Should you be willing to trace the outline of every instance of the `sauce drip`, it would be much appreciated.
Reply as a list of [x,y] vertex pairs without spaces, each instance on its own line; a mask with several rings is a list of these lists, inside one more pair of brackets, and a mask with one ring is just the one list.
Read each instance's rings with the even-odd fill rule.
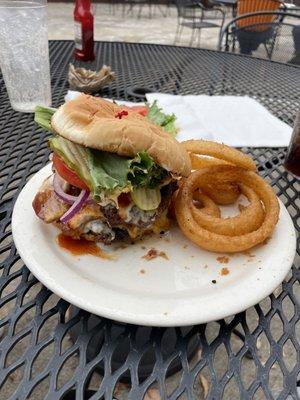
[[118,205],[121,207],[128,207],[131,201],[130,195],[127,193],[121,193],[118,198]]
[[76,240],[72,238],[61,233],[57,237],[57,241],[59,246],[69,252],[73,255],[77,256],[82,255],[92,255],[100,258],[107,259],[114,259],[114,257],[110,255],[97,246],[94,242],[88,241],[84,239]]

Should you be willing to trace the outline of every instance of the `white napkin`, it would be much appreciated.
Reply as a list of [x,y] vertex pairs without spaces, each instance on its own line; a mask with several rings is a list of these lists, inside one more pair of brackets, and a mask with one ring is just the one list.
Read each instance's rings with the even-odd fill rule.
[[146,95],[147,99],[150,103],[157,99],[158,104],[165,112],[170,113],[175,112],[177,119],[177,123],[180,129],[177,138],[180,141],[191,139],[198,139],[202,138],[222,142],[231,146],[241,147],[245,146],[254,147],[279,147],[288,145],[291,137],[292,128],[271,114],[268,110],[255,100],[249,97],[192,95],[180,96],[156,93],[150,93]]
[[[167,113],[174,113],[177,118],[177,125],[179,129],[177,139],[180,141],[191,139],[206,139],[221,142],[231,146],[240,147],[280,147],[289,145],[292,132],[292,128],[271,114],[268,110],[255,100],[249,97],[192,95],[182,96],[157,93],[150,93],[145,96],[150,104],[156,99],[159,106]],[[78,96],[81,93],[74,91],[68,91],[65,100],[70,100]],[[119,101],[116,103],[130,106],[138,103]]]

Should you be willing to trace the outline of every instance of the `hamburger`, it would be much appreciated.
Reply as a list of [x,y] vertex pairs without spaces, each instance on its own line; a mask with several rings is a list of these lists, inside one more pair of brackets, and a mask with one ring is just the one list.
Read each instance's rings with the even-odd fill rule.
[[148,233],[157,233],[168,229],[167,213],[173,192],[176,191],[178,178],[189,176],[191,169],[189,155],[170,134],[170,123],[164,124],[169,128],[164,130],[161,115],[159,124],[133,110],[106,100],[82,94],[74,100],[69,101],[57,109],[36,108],[35,122],[53,133],[48,141],[52,154],[52,164],[53,174],[43,182],[42,186],[33,201],[33,208],[37,216],[46,223],[53,223],[65,234],[75,239],[83,239],[109,244],[114,241],[122,240],[128,237],[134,240]]

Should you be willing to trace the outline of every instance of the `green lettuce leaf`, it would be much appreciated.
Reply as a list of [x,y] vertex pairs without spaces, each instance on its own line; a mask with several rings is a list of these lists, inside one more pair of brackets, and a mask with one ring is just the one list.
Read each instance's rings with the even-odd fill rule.
[[156,124],[160,126],[174,137],[175,137],[178,132],[178,130],[175,125],[176,117],[174,113],[172,114],[165,114],[162,110],[162,109],[158,107],[156,99],[150,107],[149,105],[149,111],[147,117],[149,120]]
[[50,132],[54,133],[54,131],[51,126],[51,118],[56,111],[57,109],[49,107],[41,106],[37,106],[35,109],[34,121],[38,124],[37,125],[46,130]]
[[157,165],[147,152],[139,152],[136,157],[132,159],[115,154],[89,149],[88,156],[88,163],[92,180],[93,189],[95,196],[99,196],[104,191],[112,192],[117,189],[140,187],[155,188],[167,177],[168,173],[167,171]]
[[98,197],[104,192],[112,192],[117,189],[122,189],[128,186],[128,176],[130,168],[130,164],[131,160],[112,153],[105,152],[89,149],[88,154],[88,164],[90,173],[94,196]]
[[76,144],[60,136],[54,136],[49,139],[49,144],[52,150],[59,155],[68,166],[77,173],[80,178],[84,180],[91,190],[94,196],[98,198],[107,193],[112,194],[113,192],[120,191],[125,188],[132,189],[136,187],[142,188],[143,187],[151,189],[155,188],[168,176],[168,172],[156,164],[150,155],[146,152],[139,152],[135,158],[122,157],[116,154],[92,149]]
[[146,187],[152,189],[156,188],[168,175],[167,171],[156,164],[151,156],[145,151],[136,154],[138,155],[133,159],[131,161],[130,169],[128,177],[133,187]]

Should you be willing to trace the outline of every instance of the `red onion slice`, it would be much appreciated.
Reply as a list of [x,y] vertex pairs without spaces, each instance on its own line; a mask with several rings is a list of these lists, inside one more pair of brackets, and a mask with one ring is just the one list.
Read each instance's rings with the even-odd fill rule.
[[56,173],[55,172],[53,180],[53,184],[54,190],[57,196],[62,200],[67,203],[72,205],[77,199],[79,197],[70,195],[64,192],[61,186],[61,180],[58,174]]
[[68,210],[60,219],[60,220],[62,223],[66,223],[78,212],[79,212],[82,207],[86,202],[89,196],[89,192],[85,190],[82,190],[80,194],[74,203]]

